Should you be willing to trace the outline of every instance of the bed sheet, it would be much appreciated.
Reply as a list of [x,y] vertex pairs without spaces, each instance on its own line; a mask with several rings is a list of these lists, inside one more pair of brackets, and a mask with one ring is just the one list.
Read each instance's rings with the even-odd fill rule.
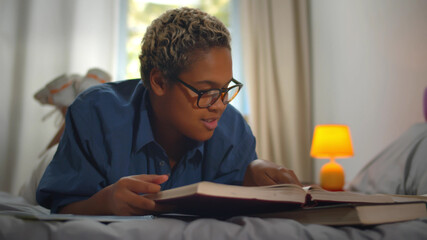
[[314,224],[304,225],[290,219],[264,218],[259,218],[243,216],[235,217],[225,220],[203,218],[192,220],[185,220],[169,218],[140,219],[136,220],[113,222],[107,224],[91,219],[84,219],[68,221],[48,221],[26,220],[2,213],[15,211],[29,213],[47,214],[48,210],[26,203],[23,198],[12,196],[8,193],[0,192],[0,239],[77,239],[81,240],[88,239],[195,239],[305,239],[427,239],[427,218],[412,221],[390,224],[386,224],[368,227],[333,227]]

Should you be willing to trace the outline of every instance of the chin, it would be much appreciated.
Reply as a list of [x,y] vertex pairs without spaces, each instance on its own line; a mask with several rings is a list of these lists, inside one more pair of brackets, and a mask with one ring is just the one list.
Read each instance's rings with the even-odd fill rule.
[[202,142],[209,140],[213,135],[214,131],[210,131],[208,132],[200,132],[196,134],[197,135],[190,137],[193,139],[197,141]]

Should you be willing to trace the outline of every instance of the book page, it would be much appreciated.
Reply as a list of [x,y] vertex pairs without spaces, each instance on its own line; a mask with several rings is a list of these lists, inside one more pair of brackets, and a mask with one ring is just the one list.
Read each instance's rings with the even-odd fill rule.
[[386,195],[392,197],[392,198],[394,201],[395,202],[416,202],[420,201],[421,202],[426,202],[427,204],[427,196],[417,195]]
[[252,199],[267,201],[305,203],[306,193],[300,186],[293,184],[284,184],[265,186],[243,186],[229,185],[210,182],[201,182],[177,188],[165,190],[155,194],[148,194],[143,196],[160,202],[164,202],[167,200],[171,200],[179,198],[190,198],[196,196],[201,196],[215,198]]
[[329,191],[325,190],[318,186],[311,186],[308,191],[311,197],[312,201],[335,202],[358,203],[394,203],[393,198],[387,195],[379,194],[366,194],[354,192],[346,191]]
[[298,185],[294,184],[274,184],[276,185],[260,186],[255,187],[257,188],[261,188],[278,189],[300,189],[302,188]]

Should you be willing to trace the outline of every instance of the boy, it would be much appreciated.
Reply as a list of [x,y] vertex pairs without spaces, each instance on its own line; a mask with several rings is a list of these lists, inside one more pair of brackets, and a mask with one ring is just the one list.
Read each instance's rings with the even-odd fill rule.
[[40,182],[37,193],[37,200],[43,206],[50,208],[52,212],[82,214],[93,214],[140,215],[162,210],[162,206],[140,195],[203,181],[210,181],[229,184],[262,185],[281,183],[300,183],[292,171],[263,160],[256,160],[255,139],[242,116],[231,106],[227,105],[237,94],[243,85],[233,78],[229,32],[218,19],[196,9],[183,8],[168,11],[152,22],[144,37],[140,57],[142,81],[134,80],[104,84],[92,88],[80,95],[67,111],[66,127],[56,154]]

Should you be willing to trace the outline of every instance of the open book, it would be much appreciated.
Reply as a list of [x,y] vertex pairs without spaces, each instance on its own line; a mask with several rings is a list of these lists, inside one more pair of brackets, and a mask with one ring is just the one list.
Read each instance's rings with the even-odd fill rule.
[[333,192],[324,190],[318,186],[301,187],[293,184],[285,184],[266,186],[249,187],[229,185],[207,182],[201,182],[189,185],[173,189],[162,191],[158,193],[145,195],[145,197],[155,200],[157,203],[174,205],[174,211],[178,213],[193,214],[203,216],[229,216],[247,214],[275,212],[335,204],[353,203],[360,204],[387,204],[401,202],[410,202],[423,201],[427,202],[427,197],[411,198],[404,196],[382,195],[384,194],[370,195],[352,192]]

